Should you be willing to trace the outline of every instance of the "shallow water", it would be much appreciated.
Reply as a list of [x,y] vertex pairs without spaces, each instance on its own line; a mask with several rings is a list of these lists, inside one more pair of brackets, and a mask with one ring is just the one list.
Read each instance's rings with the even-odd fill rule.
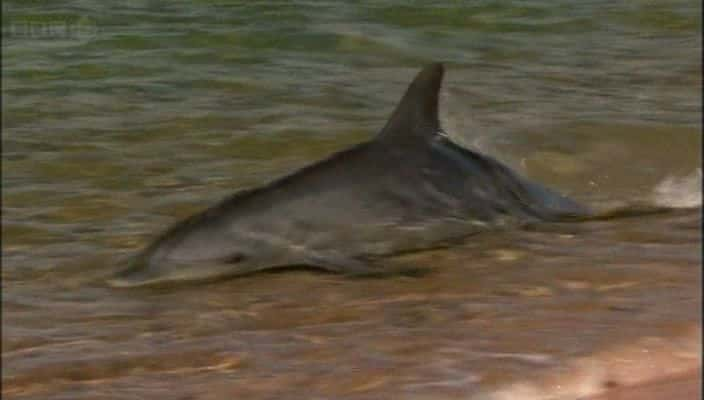
[[[390,2],[293,2],[273,4],[201,1],[129,1],[119,6],[89,1],[3,1],[3,139],[2,314],[3,395],[20,399],[99,398],[247,398],[462,398],[511,392],[516,382],[530,382],[536,398],[562,395],[554,388],[587,374],[570,394],[628,381],[623,376],[650,362],[628,349],[644,349],[666,370],[699,364],[701,244],[701,3],[692,1],[613,2],[479,2],[467,7],[455,2],[408,6]],[[260,275],[204,285],[138,290],[106,289],[102,280],[120,259],[134,253],[165,227],[239,189],[260,184],[370,136],[380,129],[413,75],[424,64],[438,59],[448,63],[441,104],[444,127],[456,141],[501,159],[520,172],[602,211],[654,204],[673,208],[662,213],[571,224],[550,224],[477,236],[451,249],[405,256],[404,260],[432,269],[425,275],[360,280],[302,270]],[[628,361],[613,367],[609,354]],[[567,366],[588,372],[563,374]]]

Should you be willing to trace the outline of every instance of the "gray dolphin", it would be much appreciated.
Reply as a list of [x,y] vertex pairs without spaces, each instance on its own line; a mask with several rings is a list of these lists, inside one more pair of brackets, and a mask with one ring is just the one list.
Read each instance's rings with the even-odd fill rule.
[[171,281],[198,280],[241,275],[263,270],[292,266],[307,266],[335,272],[358,274],[373,273],[383,268],[376,260],[380,257],[435,247],[439,244],[503,225],[586,216],[589,210],[564,196],[519,176],[497,160],[461,147],[450,140],[441,129],[438,117],[438,97],[444,70],[442,64],[436,63],[426,67],[417,75],[383,129],[375,138],[342,151],[264,186],[239,192],[216,205],[173,226],[133,259],[128,267],[109,281],[113,286],[134,286]]

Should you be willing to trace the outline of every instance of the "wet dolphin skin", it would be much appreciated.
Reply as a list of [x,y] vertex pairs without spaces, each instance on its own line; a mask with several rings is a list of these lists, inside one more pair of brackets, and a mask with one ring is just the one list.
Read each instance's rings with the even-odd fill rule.
[[307,266],[340,273],[365,274],[384,267],[374,261],[380,257],[427,248],[445,241],[463,237],[509,223],[551,221],[587,214],[586,208],[551,190],[520,176],[496,160],[453,143],[442,131],[438,117],[438,97],[444,71],[443,65],[435,62],[418,73],[381,132],[372,139],[352,147],[263,186],[239,192],[216,205],[173,226],[131,260],[128,266],[109,281],[113,286],[137,286],[163,282],[199,280],[242,275],[258,271],[289,266]]

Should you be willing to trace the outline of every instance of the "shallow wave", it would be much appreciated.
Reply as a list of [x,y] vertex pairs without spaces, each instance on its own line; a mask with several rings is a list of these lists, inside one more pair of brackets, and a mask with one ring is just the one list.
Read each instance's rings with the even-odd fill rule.
[[698,167],[695,171],[683,177],[669,176],[656,185],[653,191],[653,200],[656,205],[675,208],[685,208],[700,207],[702,204],[702,169]]

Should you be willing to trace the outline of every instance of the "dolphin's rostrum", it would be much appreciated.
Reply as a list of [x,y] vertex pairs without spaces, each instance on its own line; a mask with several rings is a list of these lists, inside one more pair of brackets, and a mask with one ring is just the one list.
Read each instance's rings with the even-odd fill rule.
[[521,177],[496,160],[459,146],[443,135],[438,118],[438,97],[444,70],[437,62],[426,67],[417,75],[383,129],[375,138],[338,153],[261,187],[237,193],[211,208],[176,224],[134,258],[128,267],[110,281],[114,286],[134,286],[169,281],[209,279],[289,266],[308,266],[331,271],[356,274],[373,272],[382,266],[374,261],[379,257],[427,248],[503,224],[536,221],[554,221],[566,217],[585,215],[588,211],[578,204],[538,184]]

